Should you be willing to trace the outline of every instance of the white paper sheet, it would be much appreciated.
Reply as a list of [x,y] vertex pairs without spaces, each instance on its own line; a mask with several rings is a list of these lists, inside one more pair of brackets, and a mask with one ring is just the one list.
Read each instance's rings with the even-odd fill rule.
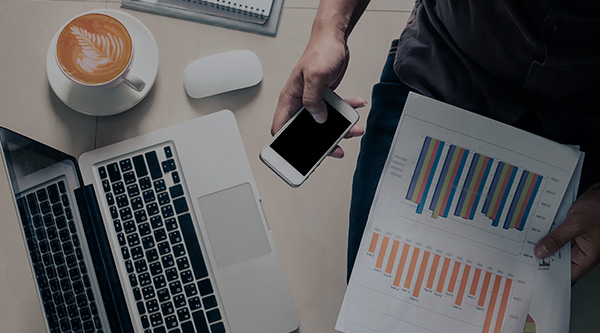
[[[538,274],[525,327],[523,333],[534,333],[538,332],[549,333],[569,333],[571,289],[571,244],[568,243],[556,253],[538,263]],[[584,154],[582,154],[573,176],[562,201],[551,228],[552,231],[563,222],[567,216],[568,211],[572,204],[576,200]]]
[[408,99],[379,183],[353,271],[336,326],[337,330],[348,332],[517,332],[523,330],[534,286],[538,263],[533,254],[534,244],[548,232],[572,175],[579,156],[577,151],[478,115],[411,93]]

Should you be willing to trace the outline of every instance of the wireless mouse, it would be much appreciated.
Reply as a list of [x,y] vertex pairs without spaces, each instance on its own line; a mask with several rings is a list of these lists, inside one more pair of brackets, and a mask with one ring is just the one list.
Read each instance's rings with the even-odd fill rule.
[[253,86],[261,82],[263,76],[262,65],[258,57],[254,52],[247,50],[232,50],[198,59],[190,63],[186,68],[184,72],[184,86],[188,95],[193,98],[202,98],[223,93]]

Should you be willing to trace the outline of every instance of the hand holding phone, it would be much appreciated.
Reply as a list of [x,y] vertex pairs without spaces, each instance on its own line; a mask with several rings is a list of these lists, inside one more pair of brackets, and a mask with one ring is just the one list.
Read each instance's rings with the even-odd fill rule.
[[316,168],[331,152],[346,135],[359,118],[359,114],[348,104],[332,91],[328,89],[324,93],[323,98],[328,110],[327,120],[321,124],[314,120],[311,114],[303,107],[276,133],[272,139],[262,150],[260,154],[261,160],[278,175],[291,186],[296,187],[300,186]]

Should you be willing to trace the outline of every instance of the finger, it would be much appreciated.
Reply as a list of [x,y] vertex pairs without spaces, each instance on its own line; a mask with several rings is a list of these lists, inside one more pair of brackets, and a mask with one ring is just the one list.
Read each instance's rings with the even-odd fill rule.
[[271,130],[271,135],[275,135],[302,105],[302,86],[298,79],[293,79],[291,78],[284,86],[279,96],[278,102],[273,119]]
[[587,262],[585,253],[581,249],[576,243],[575,243],[571,250],[571,283],[574,283],[590,269],[593,267],[592,265]]
[[587,272],[596,266],[600,261],[600,255],[597,245],[598,233],[591,233],[586,232],[585,235],[577,237],[571,249],[572,283],[576,281]]
[[365,131],[363,127],[359,125],[354,125],[346,135],[345,137],[346,139],[356,137],[361,136],[363,135]]
[[302,98],[302,103],[306,109],[310,112],[314,119],[320,124],[325,122],[327,118],[327,108],[323,99],[323,95],[328,83],[324,73],[317,73],[305,76],[304,88]]
[[556,252],[566,244],[580,235],[581,231],[579,218],[578,214],[570,214],[563,223],[537,243],[534,249],[535,256],[539,258],[545,258]]
[[331,157],[340,159],[344,157],[345,154],[342,148],[338,146],[336,146],[332,152],[328,155]]
[[352,97],[354,98],[345,99],[346,103],[347,103],[354,108],[361,108],[365,106],[366,106],[367,102],[364,98],[360,97]]

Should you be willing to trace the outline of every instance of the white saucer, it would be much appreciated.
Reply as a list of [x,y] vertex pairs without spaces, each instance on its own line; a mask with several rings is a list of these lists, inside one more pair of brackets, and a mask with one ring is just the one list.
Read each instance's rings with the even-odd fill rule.
[[159,58],[157,44],[149,29],[139,20],[130,14],[118,10],[108,9],[91,10],[90,12],[105,13],[113,16],[121,20],[131,34],[134,46],[134,58],[131,64],[130,70],[143,79],[146,84],[143,90],[138,92],[122,83],[112,88],[101,88],[97,89],[80,86],[74,83],[63,74],[58,66],[54,54],[54,49],[60,30],[54,36],[48,49],[46,61],[47,74],[49,83],[55,93],[62,102],[71,108],[84,114],[96,116],[104,116],[113,115],[127,110],[133,107],[145,97],[154,84],[157,75]]

